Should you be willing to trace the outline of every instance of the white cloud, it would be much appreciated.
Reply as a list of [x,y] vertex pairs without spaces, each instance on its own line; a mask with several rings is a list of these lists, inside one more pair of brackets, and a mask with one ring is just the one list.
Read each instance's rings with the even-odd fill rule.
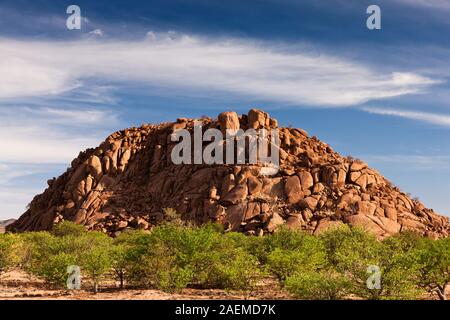
[[[117,120],[115,115],[108,111],[93,109],[57,109],[49,107],[30,107],[2,106],[0,110],[0,136],[4,137],[0,141],[0,220],[6,218],[17,217],[25,211],[25,205],[32,200],[33,196],[43,191],[45,182],[49,178],[60,175],[81,150],[96,146],[104,139],[111,129],[106,129],[105,124],[114,125]],[[31,177],[39,174],[45,176],[41,182],[33,181]]]
[[[33,198],[37,194],[42,193],[46,185],[45,181],[55,175],[57,171],[65,167],[62,165],[39,163],[41,164],[18,163],[0,162],[0,220],[11,218],[17,218],[26,210],[26,206]],[[39,175],[39,174],[45,177],[42,181],[32,186],[30,182],[33,180],[32,175]],[[59,176],[62,172],[58,172]]]
[[41,192],[44,190],[34,189],[22,189],[24,188],[17,189],[5,188],[0,186],[0,220],[3,220],[11,218],[17,218],[26,211],[26,206],[33,198],[36,194]]
[[41,165],[13,163],[6,163],[0,162],[0,186],[5,185],[9,185],[10,181],[16,178],[26,176],[45,171],[46,165]]
[[97,29],[93,30],[87,33],[91,36],[96,37],[101,37],[105,34],[104,33],[102,29]]
[[272,43],[257,43],[246,40],[230,39],[214,40],[176,34],[172,32],[163,35],[151,33],[142,41],[105,41],[84,39],[75,41],[20,41],[0,38],[0,71],[0,98],[14,98],[28,96],[60,95],[76,88],[88,90],[92,79],[105,83],[135,83],[146,86],[169,87],[169,94],[174,88],[188,90],[215,90],[257,98],[290,103],[332,106],[342,106],[358,104],[371,100],[420,92],[437,81],[415,73],[395,72],[381,73],[363,64],[337,57],[330,54],[313,52],[298,48],[280,50],[280,46]]
[[381,163],[388,163],[394,165],[401,165],[406,169],[410,170],[412,167],[416,170],[436,170],[436,168],[448,170],[450,170],[450,155],[397,155],[364,155],[363,158],[364,160],[374,164]]
[[399,2],[409,5],[414,6],[425,7],[433,9],[446,10],[450,10],[450,1],[446,0],[396,0]]
[[0,136],[6,137],[0,140],[0,161],[4,162],[27,163],[69,163],[81,150],[98,145],[107,135],[105,124],[114,125],[117,116],[107,111],[92,109],[83,110],[67,109],[58,109],[46,107],[37,108],[23,107],[2,107],[0,111]]
[[415,111],[411,111],[396,109],[391,109],[375,107],[362,107],[361,110],[374,114],[392,116],[404,118],[433,124],[446,127],[450,127],[450,115],[423,112]]

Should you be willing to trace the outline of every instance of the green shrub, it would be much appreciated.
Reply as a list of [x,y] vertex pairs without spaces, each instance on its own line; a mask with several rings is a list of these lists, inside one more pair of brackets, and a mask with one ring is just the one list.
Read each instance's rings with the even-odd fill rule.
[[114,243],[111,249],[111,266],[114,272],[115,279],[119,281],[120,285],[120,289],[124,289],[124,283],[126,275],[128,263],[129,263],[129,256],[128,258],[129,248],[125,244],[119,243]]
[[380,267],[382,272],[380,298],[385,299],[414,299],[421,293],[417,284],[417,276],[419,264],[417,247],[420,238],[416,234],[409,232],[405,232],[389,237],[383,241],[379,261]]
[[[450,239],[433,241],[412,233],[402,233],[380,241],[361,229],[345,226],[330,230],[317,237],[298,231],[281,228],[274,234],[263,237],[246,236],[241,233],[230,232],[224,233],[223,228],[215,224],[208,224],[198,227],[184,225],[176,218],[155,228],[150,233],[138,230],[125,231],[113,240],[102,233],[85,231],[84,227],[63,221],[50,232],[35,232],[0,235],[0,272],[12,267],[20,267],[56,285],[65,287],[68,276],[66,268],[70,265],[79,265],[83,276],[91,279],[96,292],[104,277],[111,275],[123,286],[125,282],[134,285],[157,288],[169,292],[179,291],[186,287],[211,288],[251,291],[262,277],[269,274],[277,277],[283,286],[297,298],[306,299],[341,299],[347,297],[355,297],[373,299],[414,299],[424,290],[438,294],[442,299],[444,287],[450,283]],[[378,266],[381,273],[380,288],[368,289],[368,266]],[[175,214],[172,209],[167,216]]]
[[[403,235],[389,238],[383,243],[376,240],[375,236],[361,229],[345,226],[325,232],[321,237],[326,249],[329,265],[334,270],[346,276],[352,285],[351,292],[359,297],[371,299],[409,299],[413,298],[418,294],[417,287],[414,282],[416,267],[413,238],[408,235]],[[380,284],[379,288],[368,286],[369,274],[369,266],[375,266],[380,272]]]
[[50,242],[54,237],[48,232],[41,231],[39,232],[27,232],[20,235],[22,245],[20,255],[21,265],[24,270],[30,273],[35,274],[39,274],[39,261],[43,260],[45,254],[49,249],[48,247]]
[[54,226],[51,232],[54,235],[59,237],[68,236],[80,236],[86,233],[86,229],[81,225],[68,221],[63,221],[58,224],[54,225]]
[[246,291],[252,290],[261,276],[257,259],[241,248],[233,248],[231,243],[218,243],[213,250],[198,253],[191,264],[195,271],[195,283],[202,288],[217,288],[230,290],[232,289]]
[[20,239],[16,235],[10,234],[0,234],[0,273],[4,272],[9,268],[18,265],[19,261],[17,254],[17,251],[20,245],[19,243]]
[[419,260],[418,281],[419,286],[431,293],[436,293],[441,300],[445,300],[445,289],[450,283],[450,238],[436,240],[422,239],[417,255]]
[[44,260],[40,261],[39,265],[35,273],[39,276],[43,277],[47,281],[60,287],[65,287],[68,278],[67,267],[71,265],[77,265],[76,257],[74,255],[62,252],[47,256]]
[[271,250],[267,256],[267,269],[281,280],[283,280],[295,273],[302,270],[316,270],[326,264],[326,253],[325,248],[319,239],[314,236],[295,231],[281,230],[280,234],[276,234],[269,238],[270,245],[267,247]]
[[103,233],[95,232],[86,232],[70,223],[61,223],[50,233],[45,232],[27,233],[22,236],[24,243],[24,248],[22,256],[22,262],[24,269],[60,287],[65,287],[68,276],[67,271],[67,266],[74,265],[80,266],[82,273],[86,273],[87,277],[93,281],[94,285],[94,291],[97,290],[99,278],[103,274],[109,269],[108,260],[110,263],[110,247],[111,239]]
[[80,253],[82,272],[88,276],[93,283],[95,294],[98,290],[99,283],[102,276],[109,271],[112,265],[112,239],[102,233],[92,232],[81,237],[88,243],[90,243],[90,247],[85,251]]
[[244,239],[239,234],[224,235],[221,229],[214,225],[206,225],[199,227],[184,227],[174,224],[164,224],[155,228],[151,234],[140,237],[130,249],[127,259],[129,263],[125,271],[127,275],[128,280],[134,284],[149,286],[171,291],[178,290],[190,285],[206,288],[244,289],[251,289],[259,273],[257,260],[238,244]]
[[296,250],[303,247],[306,239],[306,241],[312,238],[312,236],[302,231],[296,230],[292,230],[285,227],[281,227],[273,234],[264,237],[268,253],[277,248],[285,250]]
[[284,283],[287,290],[289,292],[299,299],[314,300],[336,300],[344,298],[349,292],[351,286],[349,280],[343,275],[339,273],[331,271],[317,270],[313,271],[309,270],[302,270],[304,271],[299,271],[288,277],[286,279]]
[[50,283],[60,286],[65,286],[67,275],[67,266],[77,264],[77,256],[71,251],[66,249],[66,243],[65,239],[54,236],[46,232],[39,232],[24,234],[23,238],[26,244],[26,248],[23,257],[23,265],[26,270],[38,276],[43,278]]

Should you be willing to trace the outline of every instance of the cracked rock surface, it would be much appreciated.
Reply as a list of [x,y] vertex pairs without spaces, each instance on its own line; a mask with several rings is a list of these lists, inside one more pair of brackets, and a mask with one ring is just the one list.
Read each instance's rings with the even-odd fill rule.
[[[450,231],[448,219],[425,207],[419,200],[410,198],[363,161],[341,156],[329,146],[301,129],[293,128],[279,128],[277,121],[261,110],[253,109],[241,117],[234,112],[223,112],[216,118],[191,119],[181,118],[174,123],[150,124],[115,132],[96,148],[81,152],[64,174],[48,181],[48,187],[42,194],[35,196],[26,212],[15,222],[7,227],[8,230],[19,231],[49,230],[56,223],[67,220],[82,224],[89,230],[99,230],[114,236],[128,228],[150,229],[165,219],[164,208],[174,208],[184,219],[196,224],[212,221],[224,224],[227,229],[258,235],[272,233],[280,224],[316,234],[342,223],[364,227],[374,233],[380,238],[405,230],[413,230],[431,238],[446,237]],[[174,130],[187,129],[193,134],[194,121],[201,121],[204,130],[214,128],[221,130],[230,129],[278,129],[280,141],[280,169],[277,174],[270,176],[263,174],[262,165],[212,165],[174,164],[171,160],[170,153],[176,142],[172,142],[170,137]]]

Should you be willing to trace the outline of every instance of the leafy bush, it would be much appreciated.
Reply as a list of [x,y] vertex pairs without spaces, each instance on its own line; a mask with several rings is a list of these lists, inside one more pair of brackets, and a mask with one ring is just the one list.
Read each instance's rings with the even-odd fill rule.
[[98,290],[99,283],[101,278],[105,273],[109,271],[112,265],[112,239],[102,233],[92,232],[87,235],[83,236],[86,242],[88,242],[92,245],[88,249],[80,254],[81,258],[81,264],[82,270],[86,273],[93,283],[94,287],[95,294]]
[[197,285],[203,288],[210,288],[233,289],[237,290],[248,291],[252,289],[261,276],[257,259],[241,248],[234,247],[234,243],[227,242],[224,238],[221,238],[222,241],[218,242],[211,251],[198,252],[190,264],[193,266],[196,275],[194,281]]
[[[343,227],[325,232],[321,237],[327,252],[329,266],[338,272],[348,277],[352,285],[351,292],[359,297],[371,299],[410,299],[416,297],[418,293],[414,280],[416,269],[416,262],[413,237],[407,234],[389,238],[384,242],[378,242],[374,236],[361,229],[344,226]],[[379,287],[368,287],[370,265],[380,271],[380,280]]]
[[52,255],[46,256],[44,260],[40,261],[36,274],[42,277],[50,283],[57,285],[65,288],[68,276],[67,271],[67,267],[71,265],[77,265],[77,263],[75,255],[63,252],[59,252]]
[[155,287],[170,291],[179,290],[189,285],[206,288],[245,289],[251,289],[259,275],[258,263],[255,258],[238,244],[241,239],[241,235],[233,234],[224,235],[216,225],[206,225],[199,227],[182,227],[176,224],[164,224],[155,228],[151,234],[138,236],[128,255],[128,265],[125,271],[130,282],[137,284]]
[[[110,275],[120,282],[121,289],[126,284],[156,288],[171,292],[190,287],[250,291],[263,276],[272,275],[279,279],[284,288],[295,297],[303,299],[340,299],[350,297],[373,299],[412,299],[425,290],[431,293],[436,293],[443,299],[445,286],[450,283],[450,239],[432,241],[413,233],[401,233],[381,241],[361,229],[345,226],[329,230],[318,237],[280,227],[275,234],[262,237],[245,236],[241,233],[225,232],[220,225],[208,224],[198,227],[184,225],[173,210],[167,210],[166,216],[173,216],[173,220],[154,228],[151,233],[139,230],[129,230],[112,239],[101,233],[85,231],[84,227],[68,222],[59,223],[51,232],[36,232],[0,235],[0,272],[12,267],[19,267],[61,287],[66,285],[68,265],[79,265],[84,276],[91,279],[95,292],[104,278]],[[377,266],[381,274],[379,288],[368,288],[368,266]]]
[[273,242],[280,247],[271,246],[275,249],[269,253],[267,257],[267,269],[281,280],[283,280],[295,273],[304,270],[316,270],[326,264],[326,255],[325,248],[317,237],[305,234],[300,236],[296,233],[294,233],[295,239],[289,239],[294,241],[286,243]]
[[436,240],[422,239],[418,251],[418,283],[420,287],[424,288],[431,293],[436,293],[441,300],[445,300],[445,287],[450,284],[450,238]]
[[86,233],[84,226],[68,221],[63,221],[54,226],[51,233],[56,236],[60,237],[67,236],[80,236]]
[[17,256],[17,251],[20,245],[19,242],[20,240],[18,236],[11,234],[0,234],[0,273],[4,272],[9,268],[14,266],[18,264],[20,259],[18,255]]
[[277,248],[285,250],[296,250],[304,247],[304,243],[309,240],[313,238],[312,236],[302,231],[297,230],[293,230],[283,227],[278,229],[276,233],[266,236],[268,237],[263,238],[267,247],[267,251],[270,252]]
[[349,292],[351,285],[348,279],[343,275],[339,273],[327,270],[316,271],[304,270],[303,271],[294,273],[294,274],[286,278],[285,282],[285,286],[288,292],[292,293],[296,298],[311,300],[336,300],[344,298]]
[[51,233],[44,232],[28,233],[22,236],[25,243],[22,258],[22,262],[25,269],[34,274],[43,278],[50,283],[61,287],[65,287],[68,276],[67,271],[67,267],[71,265],[78,265],[94,283],[94,291],[97,291],[99,279],[110,267],[110,255],[111,239],[104,234],[97,232],[85,232],[83,228],[74,227],[74,223],[61,223],[54,228]]
[[382,248],[379,260],[380,267],[382,272],[380,298],[387,299],[413,299],[417,297],[420,292],[416,280],[418,269],[418,252],[417,247],[419,238],[416,233],[406,232],[385,239],[382,244]]

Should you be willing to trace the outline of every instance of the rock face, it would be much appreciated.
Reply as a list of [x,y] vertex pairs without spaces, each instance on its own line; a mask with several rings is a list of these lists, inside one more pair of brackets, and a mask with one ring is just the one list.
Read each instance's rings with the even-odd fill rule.
[[[64,174],[48,181],[49,188],[32,200],[29,208],[8,230],[16,231],[47,230],[60,221],[67,220],[82,224],[89,230],[98,230],[114,235],[128,228],[148,229],[165,219],[164,208],[173,208],[182,214],[182,218],[199,224],[211,221],[223,223],[227,229],[258,235],[273,232],[280,224],[317,234],[331,227],[345,223],[366,228],[381,238],[403,230],[412,230],[433,238],[448,236],[450,229],[448,218],[441,216],[401,191],[364,162],[341,156],[315,137],[309,137],[304,130],[292,128],[279,128],[276,120],[263,111],[253,109],[246,115],[239,116],[233,112],[221,113],[216,121],[210,118],[194,119],[178,119],[175,123],[149,124],[116,132],[109,136],[99,147],[81,152]],[[188,129],[193,135],[194,121],[202,121],[203,130],[210,128],[223,129],[277,128],[280,139],[280,169],[277,174],[270,176],[262,174],[261,165],[215,165],[173,164],[170,154],[176,143],[171,141],[170,135],[177,129]]]
[[0,234],[5,232],[6,227],[11,224],[15,222],[17,220],[13,219],[9,219],[5,220],[1,220],[0,223]]

